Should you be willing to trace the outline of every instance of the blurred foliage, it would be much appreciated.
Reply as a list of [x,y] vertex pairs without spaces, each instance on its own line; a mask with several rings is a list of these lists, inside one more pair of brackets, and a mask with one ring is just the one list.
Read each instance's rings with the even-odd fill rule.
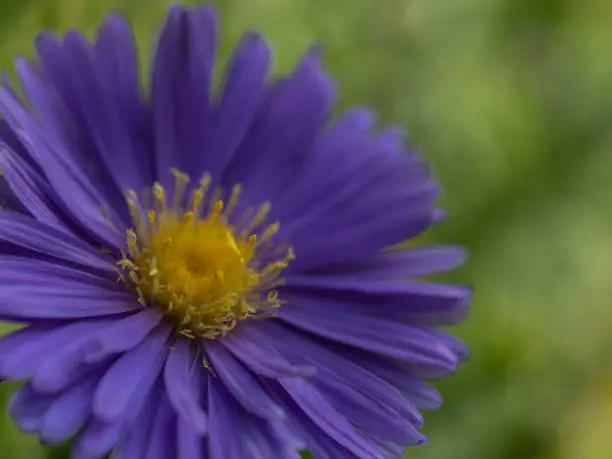
[[[446,189],[442,201],[450,218],[423,239],[427,242],[460,242],[470,247],[471,263],[452,279],[477,285],[472,316],[458,331],[474,352],[471,360],[456,376],[439,384],[447,400],[442,409],[425,417],[430,444],[407,452],[411,459],[600,459],[612,456],[612,444],[608,437],[612,420],[612,371],[607,367],[612,351],[612,281],[612,182],[608,175],[612,164],[612,60],[609,49],[612,38],[612,1],[603,0],[252,0],[220,0],[216,2],[223,15],[223,58],[246,27],[264,31],[274,48],[279,72],[294,64],[302,49],[315,41],[324,44],[326,64],[341,86],[340,106],[363,104],[375,106],[381,121],[401,124],[410,133],[408,141],[423,150]],[[0,0],[0,67],[10,69],[15,55],[32,55],[32,40],[39,29],[65,30],[74,26],[91,32],[107,10],[121,9],[134,21],[145,66],[167,3],[160,0],[32,0],[19,2]],[[44,449],[31,438],[18,433],[7,418],[0,418],[0,457],[9,459],[66,458],[66,451]],[[11,388],[2,387],[0,403],[5,403]]]

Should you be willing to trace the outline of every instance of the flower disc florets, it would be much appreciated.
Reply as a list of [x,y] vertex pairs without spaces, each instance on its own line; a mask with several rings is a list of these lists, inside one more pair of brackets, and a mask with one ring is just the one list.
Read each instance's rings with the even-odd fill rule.
[[152,189],[152,206],[144,206],[134,192],[129,192],[127,198],[134,226],[127,231],[127,250],[118,264],[121,278],[127,286],[137,291],[141,303],[146,306],[152,305],[159,308],[174,321],[180,333],[191,338],[214,338],[234,328],[237,321],[266,314],[281,304],[275,289],[282,281],[278,275],[294,257],[291,247],[275,251],[270,239],[278,232],[279,223],[262,226],[270,209],[269,204],[264,204],[256,212],[251,208],[233,223],[229,220],[240,196],[240,186],[235,186],[226,203],[222,198],[222,191],[218,190],[206,201],[211,181],[210,175],[205,175],[187,201],[185,194],[190,181],[187,175],[174,170],[175,184],[171,206],[167,202],[167,191],[157,182]]

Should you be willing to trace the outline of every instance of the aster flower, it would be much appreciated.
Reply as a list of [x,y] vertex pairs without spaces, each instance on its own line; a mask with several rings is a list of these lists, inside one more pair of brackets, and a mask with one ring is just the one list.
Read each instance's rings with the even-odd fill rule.
[[309,449],[316,458],[400,458],[404,447],[423,443],[421,410],[437,408],[441,397],[425,380],[450,375],[467,353],[462,344],[439,329],[463,319],[471,292],[465,287],[426,282],[420,278],[462,264],[464,253],[459,247],[428,247],[397,251],[385,250],[422,232],[441,217],[434,205],[437,188],[422,160],[404,146],[399,129],[376,130],[371,112],[355,108],[330,121],[336,90],[331,78],[321,69],[318,49],[308,50],[291,74],[270,82],[271,51],[258,33],[245,34],[232,54],[218,98],[210,94],[217,36],[216,16],[211,8],[171,7],[154,56],[149,96],[140,94],[135,45],[130,27],[120,15],[110,15],[100,28],[93,46],[75,30],[58,39],[44,33],[36,40],[37,60],[17,60],[17,70],[28,102],[22,102],[6,81],[0,89],[1,202],[0,221],[0,319],[25,325],[0,341],[0,379],[26,382],[14,396],[9,411],[22,431],[37,434],[46,445],[74,439],[74,458],[148,458],[215,459],[298,458],[300,449]]

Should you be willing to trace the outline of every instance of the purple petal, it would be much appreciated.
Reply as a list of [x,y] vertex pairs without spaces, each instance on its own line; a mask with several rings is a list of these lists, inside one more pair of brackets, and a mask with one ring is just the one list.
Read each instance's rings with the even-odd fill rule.
[[286,377],[297,377],[301,376],[306,377],[311,376],[317,372],[314,366],[294,365],[288,362],[283,356],[279,349],[271,345],[264,339],[262,339],[254,324],[245,324],[236,328],[232,333],[220,339],[220,343],[224,346],[253,372],[262,376],[275,379]]
[[284,379],[279,382],[284,387],[295,402],[313,422],[327,434],[341,445],[358,457],[365,459],[369,458],[376,459],[381,459],[380,454],[375,447],[356,431],[346,419],[345,417],[333,409],[323,397],[308,383],[304,380],[296,379]]
[[135,296],[130,294],[117,282],[80,270],[37,260],[5,256],[0,259],[0,316],[20,319],[39,318],[59,319],[64,318],[84,318],[126,313],[142,307],[137,301]]
[[37,393],[28,383],[14,394],[9,405],[9,413],[21,430],[27,433],[35,433],[40,429],[44,414],[54,401],[55,397],[47,396]]
[[275,458],[300,459],[300,455],[292,446],[292,444],[288,444],[283,441],[276,435],[276,431],[272,428],[269,423],[261,422],[254,416],[242,411],[242,431],[243,429],[246,444],[251,458]]
[[172,457],[176,457],[176,425],[177,419],[166,396],[162,395],[157,402],[157,408],[154,421],[152,426],[146,458],[149,459],[168,459]]
[[[109,211],[117,223],[128,221],[129,216],[120,187],[128,182],[137,190],[143,183],[141,172],[150,168],[150,159],[138,149],[143,140],[150,137],[135,128],[128,117],[134,113],[127,108],[131,102],[126,91],[121,93],[126,98],[118,102],[114,88],[132,86],[132,91],[138,93],[138,81],[129,79],[130,63],[126,61],[133,47],[128,26],[127,37],[119,37],[120,33],[114,33],[121,27],[108,27],[108,21],[101,27],[95,54],[85,39],[78,32],[70,31],[61,41],[44,32],[35,40],[40,64],[34,68],[23,61],[19,62],[20,73],[27,88],[27,93],[46,133],[54,145],[60,146],[63,156],[71,163],[71,168],[86,174],[89,181],[87,185],[100,202],[106,203]],[[103,51],[110,46],[114,38],[125,38],[121,44],[114,43],[114,59],[109,60]],[[114,65],[120,59],[121,71],[116,71]],[[138,168],[134,170],[134,157],[138,155]],[[130,67],[135,71],[136,63],[135,58]],[[106,114],[103,123],[97,122]],[[127,172],[134,174],[127,178]]]
[[96,373],[68,389],[57,397],[46,411],[41,421],[40,428],[40,437],[45,444],[58,444],[66,440],[74,434],[83,424],[86,420],[90,410],[92,396],[101,374]]
[[[213,66],[216,51],[217,31],[215,12],[210,6],[192,9],[177,5],[171,7],[159,40],[152,73],[153,120],[155,133],[155,147],[158,178],[165,187],[170,183],[172,167],[188,172],[197,180],[203,171],[194,168],[200,161],[199,157],[202,153],[202,148],[210,132],[212,111],[210,94]],[[194,164],[192,158],[196,158]]]
[[1,84],[5,87],[7,91],[13,98],[15,100],[23,105],[25,105],[21,101],[19,93],[15,90],[14,85],[10,76],[5,72],[0,72],[0,80]]
[[282,348],[284,354],[289,361],[304,364],[316,365],[317,372],[312,381],[318,380],[334,390],[354,390],[396,411],[413,424],[418,426],[422,424],[422,418],[410,401],[404,398],[396,388],[388,383],[374,372],[360,366],[355,356],[360,357],[357,351],[345,358],[337,349],[331,350],[323,343],[312,339],[283,325],[280,321],[269,320],[264,323],[258,324],[256,330],[259,334],[259,341],[273,347]]
[[113,278],[116,277],[113,261],[91,246],[65,230],[50,226],[33,218],[11,212],[0,211],[0,239],[30,250],[95,269],[108,273],[114,273]]
[[[397,444],[387,440],[382,439],[372,434],[368,434],[368,438],[375,444],[381,452],[382,457],[386,459],[395,459],[403,457],[406,452],[404,446]],[[428,439],[423,435],[421,435],[421,441],[416,445],[422,445],[427,443]]]
[[109,356],[127,351],[139,345],[146,336],[159,324],[163,317],[163,315],[152,309],[146,309],[137,312],[126,317],[119,319],[109,326],[102,328],[98,331],[90,336],[87,353],[83,359],[87,362],[97,362]]
[[312,176],[324,170],[331,181],[346,182],[346,176],[342,174],[342,169],[336,166],[338,156],[352,154],[352,150],[362,148],[363,138],[373,129],[374,117],[370,110],[359,108],[355,108],[348,111],[341,117],[336,120],[327,128],[319,131],[311,149],[304,159],[301,172],[289,190],[275,201],[275,211],[279,212],[281,221],[288,221],[302,214],[306,211],[310,211],[323,199],[329,198],[327,194],[318,187],[313,187]]
[[[99,64],[90,45],[82,35],[74,30],[65,34],[62,50],[66,55],[69,62],[69,80],[74,102],[78,106],[82,128],[92,133],[91,137],[102,163],[108,170],[121,191],[131,188],[139,191],[146,185],[142,178],[135,150],[132,145],[133,139],[123,118],[121,107],[114,98],[114,94],[107,81],[114,75],[103,73],[104,68]],[[115,44],[118,54],[130,48],[131,42]],[[139,82],[135,81],[135,90]]]
[[337,317],[344,315],[366,315],[385,318],[414,324],[442,326],[461,322],[467,315],[471,293],[471,289],[463,286],[430,283],[418,281],[391,281],[354,274],[344,275],[340,273],[336,276],[328,275],[291,275],[286,278],[287,284],[280,294],[289,304],[279,312],[280,317],[291,315],[294,310],[314,314],[331,314]]
[[130,429],[129,427],[125,434],[115,452],[115,459],[122,459],[145,458],[148,447],[159,399],[163,391],[162,384],[158,382],[158,384],[152,389],[151,396],[146,398],[139,408],[135,409],[136,415]]
[[[336,94],[334,83],[328,75],[321,70],[320,59],[317,50],[311,50],[305,56],[292,74],[276,83],[269,93],[267,99],[249,136],[236,154],[233,164],[224,176],[225,183],[240,183],[244,186],[245,194],[252,202],[259,203],[269,200],[292,184],[317,133],[321,129],[326,116],[334,101]],[[279,180],[278,170],[283,170],[283,180]]]
[[71,458],[80,459],[103,459],[107,457],[118,441],[120,437],[122,427],[120,423],[113,423],[107,424],[95,419],[91,419],[77,437],[73,445]]
[[284,413],[282,408],[275,404],[272,400],[262,388],[253,375],[225,348],[220,344],[213,341],[203,343],[206,354],[209,358],[215,371],[228,390],[244,408],[253,413],[264,418],[271,419],[284,418]]
[[[310,214],[321,215],[325,212],[344,203],[348,197],[359,197],[358,192],[366,185],[381,184],[381,179],[390,179],[401,180],[395,185],[413,190],[428,181],[429,174],[424,165],[419,162],[412,153],[403,152],[402,141],[397,130],[388,130],[373,136],[373,114],[366,109],[351,109],[326,130],[320,132],[305,165],[306,173],[302,174],[291,189],[281,198],[282,202],[294,202],[295,205],[288,206],[283,216],[283,221],[293,220],[303,215]],[[317,187],[312,187],[312,177],[318,175],[323,171],[325,172],[317,183]],[[352,215],[351,206],[343,206],[342,212]],[[357,176],[348,183],[347,176]],[[366,195],[374,200],[381,197]],[[389,186],[386,191],[393,191]],[[330,194],[333,189],[336,193]]]
[[331,267],[324,273],[335,274],[356,274],[375,278],[394,279],[403,279],[421,277],[452,270],[465,262],[465,249],[459,246],[433,246],[429,247],[420,247],[390,252],[381,252],[366,260],[346,265]]
[[370,352],[418,364],[454,370],[459,362],[454,352],[442,341],[433,337],[421,328],[376,317],[358,314],[346,315],[329,314],[325,316],[308,312],[302,308],[287,308],[278,314],[283,320],[297,327],[323,337]]
[[[294,247],[297,258],[291,265],[292,270],[312,269],[340,263],[350,263],[370,256],[380,250],[415,236],[432,224],[438,216],[433,206],[437,193],[437,186],[430,178],[429,172],[413,153],[404,152],[397,130],[386,130],[373,137],[358,138],[346,135],[328,136],[338,143],[321,141],[330,160],[317,162],[319,170],[307,165],[309,172],[302,181],[285,187],[283,202],[275,203],[275,208],[279,208],[276,218],[282,223],[280,237],[290,241]],[[312,149],[323,148],[318,143]],[[314,159],[324,154],[318,152]],[[322,233],[327,237],[316,237]],[[316,183],[311,180],[316,176]]]
[[[36,346],[42,337],[48,337],[50,332],[58,328],[48,324],[37,324],[28,326],[13,332],[5,336],[0,339],[0,380],[14,380],[6,373],[12,373],[18,368],[15,380],[28,376],[34,373],[35,369],[42,361],[38,361],[33,365],[30,357],[43,354]],[[22,363],[25,363],[25,369],[21,369]],[[17,358],[13,358],[13,354],[18,354]],[[18,355],[20,354],[25,355],[25,359]]]
[[[78,36],[85,47],[90,47],[77,32],[70,32],[62,45],[52,37],[44,34],[38,37],[38,46],[42,64],[28,62],[24,59],[17,59],[17,70],[35,116],[40,122],[41,132],[34,130],[34,126],[30,126],[20,138],[25,147],[31,146],[30,153],[42,167],[53,184],[66,175],[89,197],[99,205],[106,204],[107,212],[114,221],[118,221],[118,216],[128,217],[123,197],[100,160],[95,143],[103,129],[99,129],[103,125],[109,124],[107,120],[95,128],[101,130],[94,135],[90,127],[88,114],[100,108],[100,102],[93,100],[94,104],[82,104],[83,85],[91,85],[89,80],[78,74],[80,70],[88,68],[90,53],[83,57],[70,50],[71,37]],[[63,65],[61,82],[54,79],[53,69],[49,68],[51,61],[56,65]],[[54,155],[59,163],[48,169],[50,160]],[[91,136],[89,144],[85,145],[83,139],[87,135]],[[88,89],[96,97],[96,87]],[[66,89],[70,95],[61,92]],[[65,185],[71,182],[61,182]]]
[[[350,262],[368,257],[382,249],[415,237],[435,221],[435,210],[432,206],[437,194],[436,185],[432,182],[420,185],[418,189],[411,189],[398,181],[386,178],[377,185],[370,185],[360,190],[359,196],[347,197],[341,205],[308,214],[302,218],[284,224],[282,236],[291,241],[295,250],[296,258],[291,265],[291,269],[302,271],[333,264]],[[382,195],[383,186],[391,188]],[[326,238],[312,236],[317,234],[325,234]]]
[[43,325],[32,325],[18,331],[0,340],[0,379],[17,380],[33,377],[49,357],[49,351],[55,352],[71,347],[72,343],[79,342],[85,336],[99,328],[103,323],[96,321],[77,321],[64,325],[51,326]]
[[201,405],[200,397],[201,393],[200,382],[200,374],[203,370],[199,367],[195,359],[194,353],[188,341],[180,338],[169,353],[164,370],[164,378],[167,394],[171,404],[175,411],[199,434],[205,434],[207,430],[207,417]]
[[344,416],[362,431],[369,435],[373,434],[391,442],[404,445],[417,445],[422,443],[424,436],[416,429],[422,427],[422,421],[415,426],[407,419],[399,414],[392,406],[382,403],[374,397],[357,390],[347,385],[341,386],[336,383],[326,383],[325,379],[321,378],[312,382],[333,408]]
[[359,351],[345,351],[341,353],[346,358],[368,371],[378,376],[397,389],[406,399],[411,401],[417,408],[425,410],[431,410],[439,408],[442,402],[439,392],[428,384],[418,377],[413,375],[413,368],[411,368],[404,363],[387,359],[382,359],[377,356],[369,355]]
[[[0,208],[7,211],[15,212],[19,213],[23,213],[27,212],[14,193],[11,189],[9,183],[4,175],[0,175]],[[1,140],[1,134],[0,137]]]
[[38,220],[51,226],[62,227],[65,226],[58,217],[52,199],[55,194],[40,171],[24,158],[27,154],[21,144],[5,121],[1,119],[0,124],[0,169],[9,186],[20,203],[28,212]]
[[[179,418],[177,425],[177,457],[184,459],[200,459],[206,457],[204,438],[198,434],[192,426],[192,423],[186,421],[182,418]],[[127,455],[125,459],[129,459]]]
[[224,86],[218,108],[214,111],[213,128],[205,145],[204,153],[200,158],[201,164],[193,170],[210,172],[214,176],[220,176],[230,162],[237,149],[244,139],[264,98],[266,91],[266,82],[271,60],[270,51],[266,43],[258,34],[251,33],[245,35],[237,46],[226,72]]
[[138,346],[122,355],[103,377],[95,393],[93,404],[93,412],[98,419],[109,422],[114,421],[126,416],[131,410],[135,417],[134,408],[131,403],[138,393],[143,391],[143,383],[148,384],[155,380],[161,369],[168,352],[168,338],[171,331],[169,327],[160,326],[152,333]]
[[109,98],[113,101],[116,111],[115,116],[124,126],[126,139],[130,148],[124,150],[125,154],[131,156],[125,159],[131,166],[137,168],[133,177],[125,171],[120,170],[121,161],[115,163],[111,160],[108,166],[124,185],[139,190],[134,180],[142,180],[143,186],[149,186],[154,182],[153,160],[151,141],[149,130],[147,109],[140,95],[140,85],[138,71],[138,60],[137,51],[132,29],[128,21],[121,14],[109,14],[99,29],[94,49],[98,68],[108,86]]
[[426,332],[430,334],[433,338],[440,341],[452,351],[456,355],[458,359],[462,362],[468,359],[470,354],[467,346],[461,340],[442,331],[436,329],[430,328],[423,328]]
[[[283,437],[277,435],[278,429],[273,428],[270,423],[264,422],[248,412],[225,389],[223,385],[219,384],[217,395],[221,398],[226,419],[231,420],[234,431],[240,432],[239,440],[234,440],[234,445],[228,444],[234,439],[225,437],[215,439],[211,434],[209,443],[211,457],[239,457],[231,455],[240,452],[245,459],[281,458],[294,459],[299,459],[300,456],[294,448],[293,442],[289,443],[283,441]],[[214,451],[223,451],[223,456],[217,456],[212,449],[218,447]],[[221,408],[217,407],[217,411]]]
[[322,430],[315,426],[310,426],[304,429],[312,432],[308,435],[309,452],[317,459],[334,459],[338,458],[347,459],[361,459],[361,457],[353,454],[353,453],[334,441],[329,437]]
[[334,459],[338,458],[349,459],[362,459],[354,454],[335,441],[302,411],[299,407],[284,390],[280,384],[274,382],[269,384],[278,392],[283,392],[287,407],[292,413],[292,417],[301,437],[304,439],[306,447],[312,455],[318,459]]
[[86,333],[59,348],[54,350],[54,352],[47,356],[38,368],[31,382],[34,389],[42,393],[54,393],[59,392],[96,368],[99,368],[100,364],[87,364],[83,363],[82,359],[86,349],[85,345],[89,339]]
[[[81,168],[64,153],[60,145],[54,145],[52,141],[24,108],[10,97],[5,89],[0,86],[0,111],[27,151],[33,156],[44,171],[53,189],[61,200],[62,210],[66,210],[76,222],[92,236],[108,247],[120,248],[123,244],[124,235],[113,228],[108,219],[100,210],[104,202],[103,198],[91,184],[90,180]],[[26,73],[27,68],[23,65],[21,69],[22,80],[30,93],[37,93],[32,98],[42,97],[38,92],[44,92],[36,78],[32,73]]]
[[245,459],[249,457],[245,443],[245,436],[241,435],[228,435],[228,432],[241,432],[241,419],[239,411],[241,408],[219,379],[209,374],[208,394],[209,414],[210,419],[209,436],[209,457],[213,458],[234,459]]
[[[307,449],[307,444],[300,432],[301,432],[300,428],[296,426],[296,419],[291,416],[282,420],[269,421],[270,428],[274,433],[275,437],[292,449],[298,451]],[[280,402],[279,405],[284,405]]]

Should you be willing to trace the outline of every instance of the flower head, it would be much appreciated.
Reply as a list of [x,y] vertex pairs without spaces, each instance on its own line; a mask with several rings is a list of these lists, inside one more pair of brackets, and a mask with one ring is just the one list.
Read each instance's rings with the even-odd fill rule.
[[465,287],[425,282],[419,278],[461,265],[464,251],[456,247],[426,247],[394,252],[386,249],[421,233],[441,217],[434,205],[437,188],[417,154],[403,147],[400,130],[376,130],[369,110],[353,109],[330,121],[336,86],[322,69],[318,50],[309,50],[291,73],[270,83],[270,50],[259,34],[247,33],[236,47],[218,97],[210,94],[217,35],[216,16],[210,6],[194,9],[171,7],[156,50],[149,95],[140,92],[135,45],[129,25],[117,14],[105,19],[92,46],[76,31],[58,39],[46,33],[38,37],[36,61],[17,60],[17,70],[29,104],[23,103],[6,81],[0,88],[0,170],[0,318],[25,325],[0,341],[0,379],[27,381],[14,397],[9,410],[19,427],[53,445],[75,436],[74,457],[104,458],[112,451],[117,459],[166,457],[226,459],[294,458],[306,447],[316,458],[400,458],[404,446],[423,443],[421,409],[437,408],[441,397],[424,380],[450,375],[466,355],[464,346],[438,329],[464,318],[471,292]]

